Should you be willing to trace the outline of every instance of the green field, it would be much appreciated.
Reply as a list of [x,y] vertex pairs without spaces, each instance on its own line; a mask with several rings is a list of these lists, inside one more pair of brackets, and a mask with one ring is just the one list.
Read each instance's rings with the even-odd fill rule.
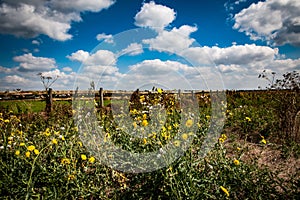
[[[81,116],[79,111],[72,111],[72,102],[55,102],[53,112],[48,114],[44,112],[45,103],[40,101],[0,102],[0,199],[300,199],[300,136],[293,132],[299,120],[296,116],[300,109],[299,96],[298,92],[278,91],[265,91],[263,92],[237,92],[227,93],[227,108],[224,101],[223,113],[226,117],[225,125],[216,139],[213,147],[204,158],[200,156],[202,146],[211,122],[211,99],[210,95],[198,96],[199,110],[199,116],[191,119],[190,115],[184,116],[173,98],[163,93],[157,93],[147,96],[140,96],[130,104],[130,116],[133,121],[131,129],[139,133],[135,127],[150,127],[151,119],[147,111],[152,109],[150,105],[163,105],[167,112],[165,120],[160,130],[153,130],[143,138],[130,135],[124,131],[114,122],[117,116],[112,116],[109,109],[92,108],[98,118],[101,131],[91,134],[91,139],[82,141],[79,137],[80,133],[74,123],[73,115],[82,118],[89,128],[88,114]],[[91,151],[91,145],[100,141],[93,139],[92,134],[98,134],[103,144],[109,146],[115,144],[130,152],[152,152],[160,148],[179,135],[179,139],[174,140],[174,146],[180,147],[193,136],[192,142],[181,157],[170,164],[159,169],[145,173],[135,173],[123,172],[102,163],[98,151]],[[198,127],[196,132],[189,131],[192,126]],[[115,154],[110,154],[108,158],[115,159]],[[106,100],[105,105],[111,103]]]

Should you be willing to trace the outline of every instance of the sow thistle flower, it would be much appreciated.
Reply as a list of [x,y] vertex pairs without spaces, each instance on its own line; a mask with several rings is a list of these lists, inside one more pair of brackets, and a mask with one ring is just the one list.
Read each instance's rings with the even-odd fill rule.
[[28,150],[25,154],[25,155],[28,159],[30,156],[30,152]]
[[193,121],[190,119],[188,119],[185,124],[186,126],[186,127],[190,128],[193,124]]
[[55,138],[53,139],[52,140],[52,144],[53,144],[57,145],[58,143],[58,142]]
[[142,95],[140,97],[140,101],[142,104],[145,100],[145,97],[146,96]]
[[148,125],[148,121],[147,120],[143,120],[142,123],[143,126],[147,126]]
[[135,122],[133,122],[133,127],[136,128],[137,128],[137,123]]
[[143,144],[146,145],[147,143],[147,139],[145,138],[143,138]]
[[34,153],[37,155],[40,153],[38,149],[34,149]]
[[220,185],[220,189],[225,193],[227,197],[229,197],[229,193],[227,189],[225,187],[221,186]]
[[162,94],[162,92],[163,92],[161,88],[157,88],[157,92],[160,94]]
[[178,147],[180,146],[180,141],[179,140],[175,140],[174,143],[175,146]]
[[188,134],[185,133],[181,135],[181,136],[183,140],[187,140],[188,138]]
[[147,114],[143,114],[143,119],[146,120],[147,118]]
[[81,158],[82,160],[86,160],[87,159],[86,155],[82,154],[81,153]]
[[222,134],[220,138],[219,137],[219,141],[222,143],[226,141],[225,140],[227,139],[227,136],[224,134]]
[[51,132],[50,134],[50,129],[49,128],[45,128],[47,129],[45,130],[44,135],[49,136],[50,136]]
[[68,165],[66,164],[70,164],[70,159],[66,158],[64,158],[61,160],[61,164]]
[[20,151],[18,150],[16,150],[15,153],[16,156],[19,156],[20,155]]
[[90,157],[88,161],[91,163],[94,163],[95,162],[95,158],[93,156],[91,157]]
[[31,145],[27,147],[28,152],[29,151],[31,151],[35,150],[35,146],[33,145]]
[[236,159],[233,161],[235,165],[239,165],[240,163],[240,161]]

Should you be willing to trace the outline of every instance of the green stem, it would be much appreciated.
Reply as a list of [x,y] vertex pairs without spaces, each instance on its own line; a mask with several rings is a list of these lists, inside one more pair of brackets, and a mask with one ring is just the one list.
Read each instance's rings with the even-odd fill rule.
[[28,200],[29,196],[29,191],[31,187],[32,177],[35,167],[36,160],[37,160],[39,156],[45,149],[51,145],[52,144],[49,144],[45,147],[44,147],[34,159],[33,161],[31,170],[29,179],[27,183],[27,191],[26,198],[24,199]]

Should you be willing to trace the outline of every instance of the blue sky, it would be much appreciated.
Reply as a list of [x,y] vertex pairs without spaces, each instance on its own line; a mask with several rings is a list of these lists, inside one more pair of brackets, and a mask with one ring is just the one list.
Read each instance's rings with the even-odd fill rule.
[[85,90],[91,81],[96,81],[97,85],[109,89],[133,89],[149,84],[164,85],[166,89],[255,89],[267,83],[258,79],[257,75],[265,69],[269,72],[275,71],[279,78],[283,72],[300,70],[300,2],[296,0],[268,0],[264,1],[254,0],[187,0],[183,1],[167,0],[146,1],[138,0],[28,0],[0,0],[0,90],[12,90],[18,88],[25,90],[42,90],[43,87],[36,73],[42,72],[45,76],[60,76],[53,86],[54,90],[73,89],[76,85]]

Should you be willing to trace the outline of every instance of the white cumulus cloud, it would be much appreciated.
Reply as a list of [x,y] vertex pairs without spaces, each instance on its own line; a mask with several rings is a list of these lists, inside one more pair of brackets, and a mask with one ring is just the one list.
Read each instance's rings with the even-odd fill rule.
[[278,53],[278,49],[265,46],[258,46],[254,44],[247,44],[245,45],[235,45],[225,48],[215,46],[211,47],[203,46],[205,47],[192,47],[182,52],[182,55],[189,59],[193,63],[201,65],[206,64],[213,63],[217,65],[223,64],[226,65],[230,64],[243,65],[247,65],[253,63],[263,62],[267,61],[272,60],[276,57]]
[[107,8],[115,2],[111,0],[68,0],[64,1],[50,0],[42,0],[38,1],[34,0],[16,0],[12,1],[6,0],[0,1],[0,33],[5,34],[11,34],[20,37],[32,38],[42,34],[46,35],[55,40],[64,41],[72,38],[72,35],[68,31],[70,30],[72,22],[77,22],[82,20],[80,16],[81,12],[87,11],[98,12],[102,9]]
[[3,81],[9,85],[16,86],[16,85],[20,86],[18,85],[23,85],[23,86],[29,83],[31,81],[29,80],[24,78],[17,75],[9,75],[5,77],[4,77]]
[[169,31],[167,30],[163,30],[158,32],[158,36],[155,38],[142,40],[145,44],[149,44],[150,48],[150,49],[160,51],[178,52],[179,52],[190,47],[195,40],[196,39],[190,38],[190,34],[196,31],[197,31],[197,27],[190,26],[186,25],[184,25],[178,28],[174,27],[173,29]]
[[246,35],[249,35],[251,39],[256,40],[260,39],[269,41],[271,43],[277,45],[291,44],[296,46],[300,45],[300,1],[298,0],[267,0],[265,1],[251,4],[248,8],[244,9],[238,13],[234,17],[235,23],[233,27],[234,29],[238,29],[241,32],[245,32]]
[[142,74],[148,76],[156,76],[160,75],[165,76],[165,74],[167,74],[171,71],[172,71],[186,70],[191,67],[176,61],[166,60],[168,61],[163,61],[159,59],[156,59],[152,60],[145,60],[140,63],[130,66],[129,65],[129,69],[133,71],[135,73]]
[[55,59],[51,58],[40,57],[36,57],[34,56],[30,53],[19,56],[16,56],[12,59],[16,62],[18,62],[20,63],[18,69],[18,71],[24,72],[31,71],[36,71],[41,72],[46,70],[50,70],[54,68],[57,68]]
[[92,54],[83,50],[79,50],[66,57],[73,61],[77,61],[81,62],[85,65],[114,65],[116,61],[116,57],[114,53],[110,51],[106,50],[99,50]]
[[89,52],[87,52],[83,50],[79,50],[75,52],[70,55],[66,56],[67,58],[73,61],[75,61],[84,62],[89,56]]
[[53,5],[53,7],[58,8],[64,10],[75,10],[80,12],[83,11],[87,11],[98,12],[111,6],[116,1],[112,0],[62,0],[52,0],[51,2]]
[[142,53],[143,53],[143,48],[142,44],[134,43],[130,43],[132,44],[128,45],[128,47],[124,49],[119,53],[120,55],[127,54],[131,55],[132,56],[138,55]]
[[171,23],[173,22],[176,17],[176,12],[172,9],[166,6],[157,4],[152,1],[148,3],[144,3],[141,9],[136,15],[134,18],[135,20],[135,25],[142,27],[159,28],[163,28],[167,26]]
[[98,34],[96,37],[96,38],[98,41],[103,40],[105,41],[103,42],[109,43],[113,43],[113,36],[111,34],[107,35],[104,33],[100,33],[102,34]]

